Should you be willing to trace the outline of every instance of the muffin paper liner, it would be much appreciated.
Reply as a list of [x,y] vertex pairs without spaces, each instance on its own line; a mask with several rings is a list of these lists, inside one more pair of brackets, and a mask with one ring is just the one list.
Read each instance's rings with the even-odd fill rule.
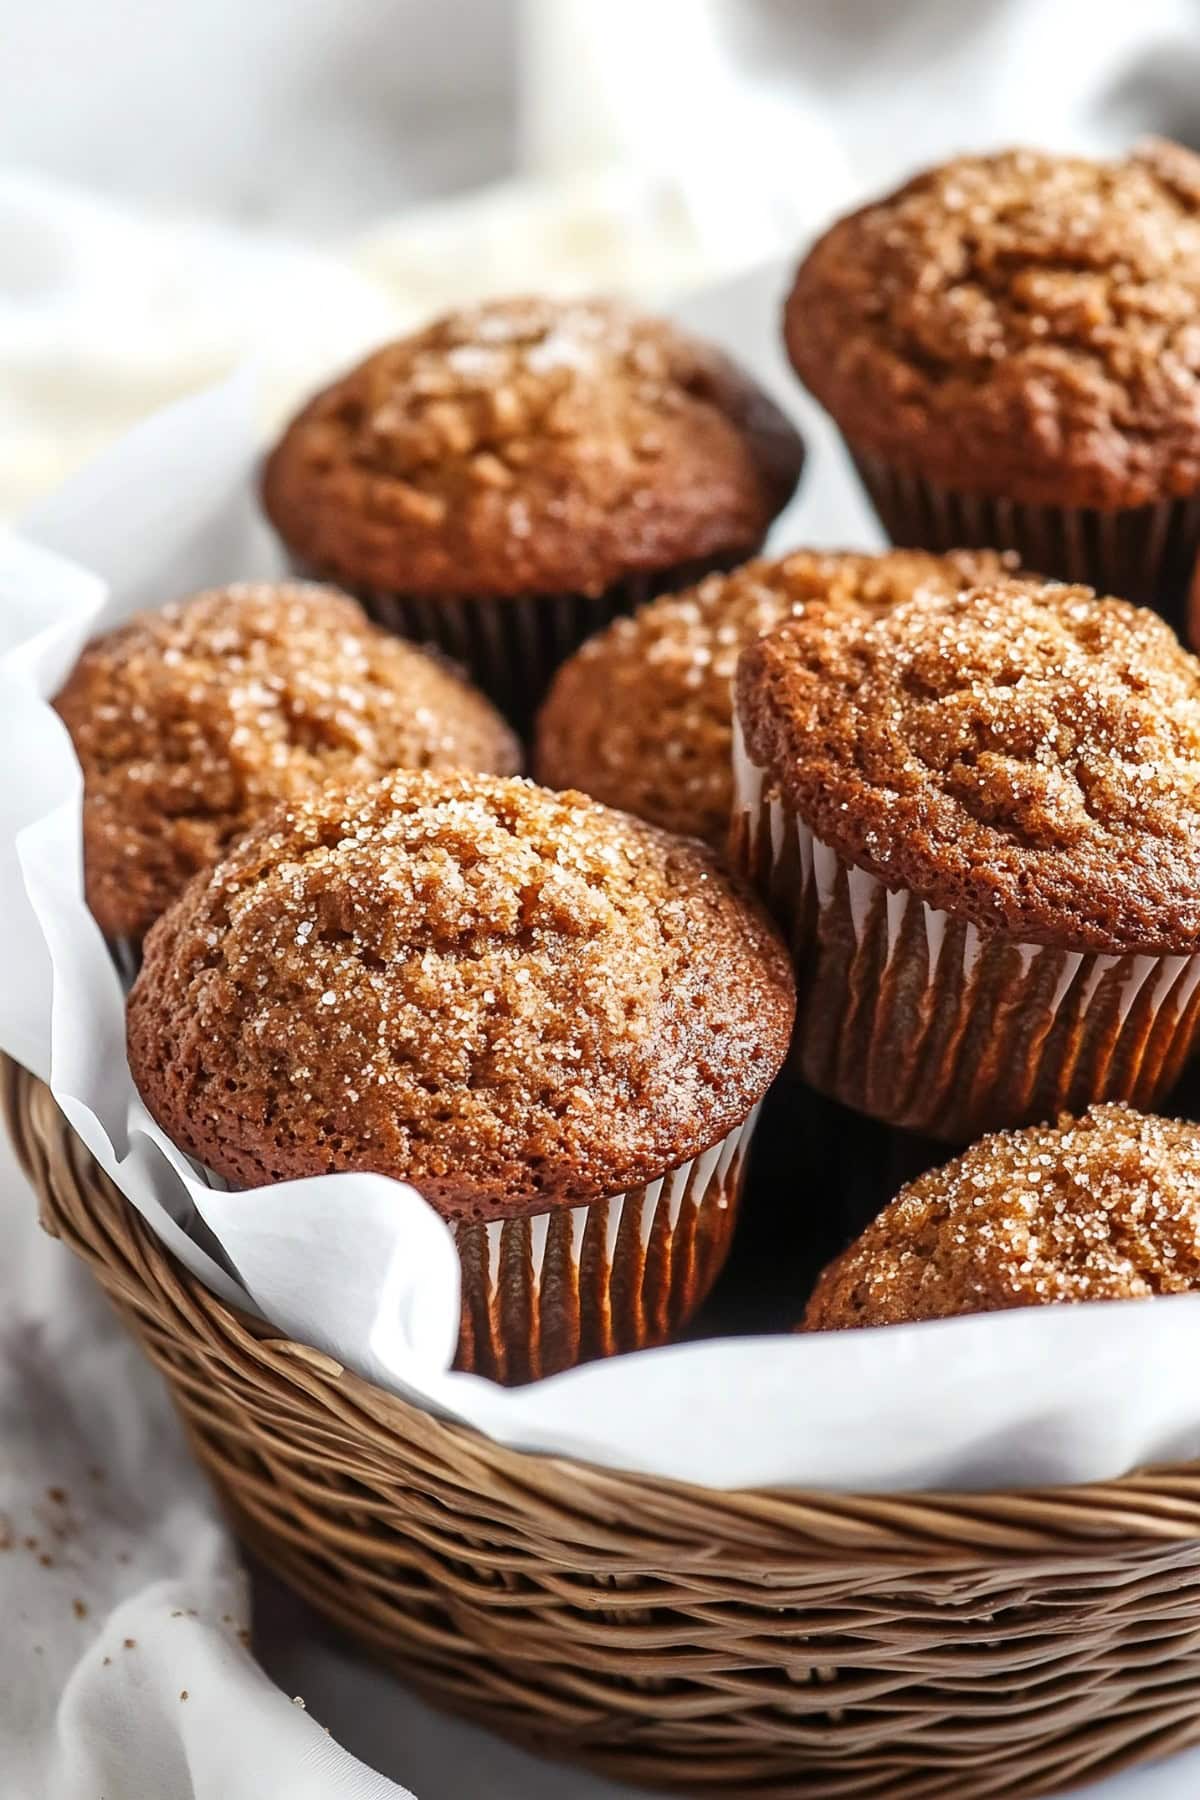
[[[631,576],[596,596],[572,594],[495,598],[491,596],[449,598],[411,595],[376,588],[352,586],[350,590],[376,622],[405,639],[433,647],[461,667],[520,730],[529,726],[557,668],[590,636],[662,593],[679,590],[743,560],[740,556],[701,560]],[[295,570],[310,579],[332,579],[336,585],[347,585],[297,562]],[[752,546],[744,554],[748,558],[762,546]]]
[[[760,1110],[756,1106],[746,1120],[706,1151],[650,1183],[599,1201],[508,1220],[449,1223],[461,1264],[461,1311],[455,1368],[514,1386],[559,1373],[586,1361],[663,1344],[678,1334],[710,1291],[724,1263],[733,1234],[748,1151]],[[246,1191],[197,1163],[197,1174],[212,1191],[231,1194]]]
[[105,940],[123,987],[127,991],[132,985],[140,970],[143,958],[143,939],[127,937],[110,938]]
[[792,1055],[793,1067],[816,1089],[889,1124],[961,1144],[989,1130],[1048,1119],[1101,1100],[1124,1100],[1151,1109],[1173,1085],[1200,1029],[1200,956],[1085,953],[994,937],[841,859],[767,786],[766,773],[750,760],[738,725],[735,730],[734,856],[766,898],[788,935],[798,975],[799,1005]]
[[[1108,1479],[1137,1467],[1200,1456],[1200,1294],[1144,1302],[1031,1308],[876,1331],[798,1335],[739,1314],[740,1336],[712,1337],[596,1360],[545,1380],[508,1388],[456,1368],[463,1265],[451,1231],[412,1187],[367,1174],[324,1176],[229,1195],[215,1190],[147,1115],[128,1074],[120,980],[82,892],[80,774],[61,722],[49,704],[86,638],[167,597],[238,578],[274,578],[282,562],[256,511],[254,389],[245,378],[172,407],[122,440],[42,507],[27,529],[39,539],[0,537],[0,831],[0,1048],[45,1080],[78,1137],[172,1256],[219,1298],[269,1323],[276,1353],[354,1375],[515,1448],[726,1489],[774,1485],[864,1493],[1017,1487]],[[752,1177],[758,1231],[775,1208],[781,1227],[771,1271],[777,1327],[791,1246],[806,1245],[805,1215],[823,1219],[839,1159],[824,1155],[822,1108],[791,1106],[780,1088],[770,1146]],[[858,537],[855,490],[817,491],[794,531],[830,542]],[[714,335],[738,354],[775,304],[771,275],[732,301]],[[347,1378],[347,1403],[371,1407],[378,1399]],[[800,1257],[794,1321],[807,1294]]]
[[1052,578],[1079,583],[1156,609],[1182,634],[1189,584],[1200,548],[1200,495],[1115,511],[1033,505],[941,487],[849,445],[851,456],[877,513],[893,544],[939,552],[967,546],[1016,551],[1024,567]]
[[457,1365],[508,1383],[528,1381],[598,1357],[661,1344],[675,1337],[710,1291],[725,1259],[733,1233],[748,1147],[757,1120],[757,1107],[746,1121],[705,1152],[654,1181],[608,1199],[513,1220],[452,1225],[463,1269],[462,1316]]
[[557,667],[588,637],[650,598],[655,590],[649,580],[635,580],[597,596],[571,595],[497,599],[486,597],[446,600],[407,596],[376,590],[353,590],[371,618],[406,639],[433,646],[462,667],[495,704],[513,722],[522,728],[529,725]]

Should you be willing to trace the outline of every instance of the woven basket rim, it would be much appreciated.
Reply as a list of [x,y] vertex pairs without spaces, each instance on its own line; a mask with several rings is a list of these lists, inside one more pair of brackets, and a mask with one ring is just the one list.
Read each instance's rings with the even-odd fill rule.
[[[610,1505],[615,1520],[641,1495],[659,1512],[670,1501],[685,1515],[721,1513],[761,1525],[773,1518],[783,1529],[841,1553],[906,1547],[919,1559],[923,1546],[955,1544],[974,1554],[1018,1554],[1098,1540],[1146,1545],[1200,1537],[1200,1462],[1154,1464],[1105,1481],[992,1490],[912,1490],[872,1493],[775,1485],[726,1489],[604,1465],[551,1452],[515,1448],[377,1386],[322,1351],[289,1338],[265,1322],[227,1304],[179,1262],[100,1167],[39,1078],[0,1052],[0,1109],[21,1166],[38,1196],[40,1223],[90,1262],[111,1262],[75,1239],[38,1167],[46,1155],[47,1118],[87,1194],[95,1225],[111,1240],[114,1230],[132,1241],[143,1279],[174,1293],[183,1312],[205,1322],[284,1383],[302,1389],[319,1388],[324,1402],[336,1391],[339,1412],[357,1413],[419,1445],[445,1434],[490,1488],[499,1482],[526,1490],[572,1483],[587,1486],[589,1507]],[[124,1285],[123,1299],[144,1312],[148,1302]]]

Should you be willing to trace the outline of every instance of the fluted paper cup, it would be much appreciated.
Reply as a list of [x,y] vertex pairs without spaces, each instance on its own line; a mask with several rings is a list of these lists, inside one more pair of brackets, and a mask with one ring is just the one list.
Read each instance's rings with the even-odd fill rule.
[[799,1003],[792,1058],[796,1071],[816,1089],[891,1125],[961,1144],[989,1130],[1019,1126],[1110,1099],[1152,1108],[1173,1085],[1200,1031],[1200,955],[1100,954],[992,936],[841,859],[772,791],[735,727],[734,860],[751,876],[789,936],[798,977]]
[[433,646],[461,666],[511,722],[522,728],[531,721],[556,669],[584,640],[650,598],[655,591],[649,582],[637,581],[595,597],[580,595],[435,599],[371,590],[356,590],[356,595],[371,618],[402,638]]
[[1189,647],[1194,651],[1200,652],[1200,552],[1198,552],[1193,568],[1189,585],[1185,636]]
[[461,1329],[456,1366],[510,1384],[533,1380],[596,1358],[661,1344],[676,1336],[710,1291],[729,1251],[748,1151],[758,1108],[741,1124],[705,1152],[650,1183],[606,1199],[517,1219],[460,1225],[454,1230],[462,1267]]
[[[519,729],[529,727],[557,669],[589,637],[662,593],[680,590],[715,572],[726,571],[744,560],[741,555],[706,559],[630,576],[597,595],[577,594],[517,596],[433,597],[366,587],[347,587],[376,623],[411,641],[431,646],[458,664]],[[336,577],[325,577],[307,565],[294,563],[294,571],[308,579],[330,580],[346,588]],[[746,549],[745,558],[756,554],[760,544]]]
[[127,990],[131,987],[141,967],[143,955],[143,939],[131,937],[105,938],[106,944],[123,986]]
[[[667,1343],[680,1332],[708,1295],[725,1262],[733,1236],[749,1150],[761,1107],[756,1105],[746,1119],[710,1148],[651,1182],[604,1199],[515,1219],[451,1224],[461,1264],[460,1332],[454,1367],[509,1385],[526,1383],[594,1359]],[[235,1184],[197,1164],[206,1184],[221,1191],[235,1191]]]
[[850,446],[853,461],[883,526],[894,544],[937,552],[976,547],[1016,551],[1023,567],[1054,579],[1080,583],[1158,610],[1182,635],[1189,583],[1200,548],[1200,494],[1114,511],[1029,504],[942,487]]

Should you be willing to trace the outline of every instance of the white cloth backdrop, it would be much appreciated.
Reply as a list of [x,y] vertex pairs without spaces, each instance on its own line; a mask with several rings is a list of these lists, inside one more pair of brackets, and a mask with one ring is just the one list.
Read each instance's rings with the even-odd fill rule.
[[[228,371],[254,347],[265,353],[277,407],[388,328],[460,298],[508,287],[620,287],[655,300],[787,252],[833,210],[958,147],[1024,140],[1104,150],[1152,128],[1200,141],[1200,2],[1192,0],[825,0],[509,0],[253,0],[179,0],[163,9],[139,0],[0,0],[0,515],[13,512],[141,414]],[[468,182],[494,184],[465,198],[430,200]]]
[[[520,11],[485,0],[350,0],[333,10],[313,0],[209,0],[157,10],[126,0],[98,10],[89,0],[0,1],[0,511],[14,509],[134,417],[262,350],[276,407],[383,331],[459,294],[513,285],[621,285],[651,298],[788,248],[838,205],[959,144],[1027,139],[1102,148],[1149,129],[1198,132],[1196,0],[975,0],[842,0],[838,8],[752,0],[527,0]],[[65,1252],[36,1231],[30,1194],[0,1148],[0,1791],[12,1800],[326,1800],[381,1797],[618,1800],[616,1788],[539,1763],[428,1711],[321,1629],[298,1603],[258,1579],[255,1640],[267,1674],[244,1647],[251,1589],[204,1486],[189,1463],[163,1393]],[[1094,1788],[1093,1800],[1182,1800],[1200,1790],[1200,1755]],[[397,214],[402,203],[495,175],[507,181],[484,196]]]

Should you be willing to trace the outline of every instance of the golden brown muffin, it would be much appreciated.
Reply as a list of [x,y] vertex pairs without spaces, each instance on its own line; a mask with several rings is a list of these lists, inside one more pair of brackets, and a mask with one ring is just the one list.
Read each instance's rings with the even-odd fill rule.
[[267,462],[262,490],[267,512],[290,551],[310,568],[354,586],[431,597],[600,594],[633,574],[752,552],[795,488],[803,455],[798,437],[772,402],[720,352],[665,322],[606,301],[497,300],[443,317],[416,334],[386,346],[315,397],[290,424]]
[[715,574],[684,594],[662,597],[588,640],[558,672],[538,720],[534,773],[549,787],[579,789],[667,829],[705,839],[723,851],[728,836],[731,803],[732,681],[743,648],[816,600],[882,612],[916,592],[957,590],[1003,574],[1006,560],[994,552],[953,552],[943,557],[900,550],[877,555],[799,550],[777,561],[756,560],[725,576]]
[[494,709],[450,668],[373,626],[353,600],[331,589],[301,583],[233,585],[137,616],[86,649],[55,703],[73,740],[84,773],[84,853],[88,904],[110,939],[138,939],[198,871],[210,867],[238,834],[281,799],[296,797],[329,780],[366,780],[396,767],[488,769],[507,775],[520,767],[519,745]]
[[943,1167],[929,1172],[902,1190],[864,1234],[823,1273],[804,1316],[806,1331],[897,1324],[1038,1304],[1144,1298],[1200,1288],[1200,1130],[1194,1124],[1146,1115],[1122,1105],[1101,1105],[1052,1125],[989,1136]]
[[1200,664],[1153,613],[1075,586],[1004,580],[958,594],[922,594],[868,623],[832,607],[789,622],[748,649],[738,669],[738,706],[748,754],[813,832],[846,860],[989,932],[1011,933],[1026,941],[1110,952],[1188,953],[1200,947]]
[[209,878],[198,878],[151,932],[127,1014],[130,1069],[150,1110],[177,1143],[239,1186],[340,1170],[369,1170],[412,1182],[449,1222],[463,1271],[459,1365],[511,1383],[551,1373],[589,1358],[666,1341],[678,1331],[713,1284],[730,1244],[756,1106],[784,1059],[795,1005],[786,953],[764,917],[704,850],[573,794],[556,796],[529,783],[481,776],[402,773],[349,793],[329,790],[280,810],[244,838]]
[[1081,588],[1006,579],[958,594],[922,594],[867,622],[844,608],[814,606],[749,647],[738,664],[733,851],[790,931],[801,988],[794,1060],[810,1085],[891,1124],[962,1143],[989,1129],[1026,1124],[1109,1098],[1152,1107],[1174,1081],[1200,1030],[1200,667],[1155,615]]
[[599,1198],[659,1176],[716,1143],[749,1114],[784,1059],[794,1007],[786,954],[765,919],[706,852],[575,794],[556,796],[527,782],[478,776],[398,774],[350,793],[330,789],[279,810],[241,840],[207,879],[198,879],[151,933],[128,1008],[132,1073],[152,1113],[181,1146],[236,1183],[258,1183],[342,1169],[367,1169],[411,1181],[449,1218],[499,1220]]
[[957,158],[835,224],[805,258],[786,306],[785,331],[793,366],[855,448],[943,487],[1067,507],[1130,508],[1200,489],[1200,159],[1181,146],[1154,139],[1112,164],[1025,150]]

